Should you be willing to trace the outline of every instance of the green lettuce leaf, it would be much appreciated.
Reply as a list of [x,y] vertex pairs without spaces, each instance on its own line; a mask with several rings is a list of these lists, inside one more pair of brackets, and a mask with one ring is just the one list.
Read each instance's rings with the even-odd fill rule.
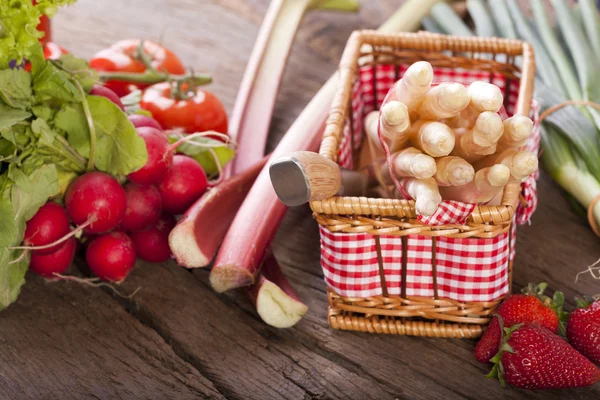
[[3,138],[0,138],[0,161],[4,161],[5,160],[13,157],[16,149],[15,145],[11,142]]
[[[200,137],[189,140],[191,142],[183,143],[177,148],[177,152],[193,158],[201,164],[207,176],[211,177],[217,175],[219,171],[214,155],[209,151],[212,149],[216,155],[219,162],[222,168],[234,158],[235,152],[233,148],[222,142],[208,137]],[[176,142],[179,138],[177,135],[170,135],[168,140],[172,143]]]
[[20,62],[23,58],[31,59],[31,49],[39,43],[38,40],[44,34],[36,29],[43,14],[50,16],[50,17],[56,13],[57,7],[73,3],[75,0],[38,0],[35,6],[31,0],[0,0],[0,24],[1,28],[0,41],[0,68],[7,68],[11,60],[16,60]]
[[64,105],[56,114],[53,122],[55,127],[65,132],[69,145],[84,157],[88,158],[90,150],[90,135],[87,120],[83,110],[83,105],[76,103],[70,103]]
[[26,71],[22,69],[5,69],[0,71],[0,99],[7,105],[13,108],[24,110],[30,106],[32,102],[31,75]]
[[[97,169],[115,175],[126,175],[141,168],[147,162],[147,152],[145,144],[142,138],[138,136],[133,125],[119,107],[106,98],[98,96],[85,96],[94,122],[96,137],[95,164]],[[70,104],[63,107],[57,114],[54,121],[55,127],[66,132],[69,145],[86,158],[90,156],[90,133],[88,124],[80,104]]]
[[10,107],[4,104],[0,104],[0,129],[8,128],[11,127],[17,123],[25,120],[30,117],[31,117],[31,113],[26,111]]
[[38,101],[59,100],[69,102],[78,102],[83,99],[77,87],[73,82],[69,74],[59,68],[51,62],[46,62],[41,67],[37,73],[34,73],[33,88]]
[[5,247],[0,249],[0,311],[7,307],[15,301],[20,293],[21,287],[26,282],[24,278],[28,268],[30,259],[29,253],[25,257],[18,262],[9,265],[10,260],[15,260],[22,254],[17,251],[10,251]]
[[65,54],[60,57],[58,63],[62,69],[68,71],[81,85],[86,93],[89,93],[93,85],[99,81],[98,72],[90,67],[87,61],[70,54]]
[[86,168],[86,160],[72,148],[69,145],[66,139],[49,126],[44,120],[38,118],[32,123],[31,128],[38,138],[34,152],[23,163],[33,167],[51,163],[56,164],[65,170],[82,173]]
[[22,171],[12,165],[9,167],[8,176],[14,183],[11,190],[11,201],[13,209],[13,214],[17,230],[18,237],[22,238],[25,228],[26,221],[32,218],[41,206],[46,203],[49,198],[57,194],[59,190],[57,169],[55,165],[45,165],[35,171],[28,176]]
[[11,203],[9,199],[4,198],[0,198],[0,232],[3,232],[0,235],[0,248],[8,246],[14,244],[17,239],[18,232],[17,227],[13,213],[13,208]]

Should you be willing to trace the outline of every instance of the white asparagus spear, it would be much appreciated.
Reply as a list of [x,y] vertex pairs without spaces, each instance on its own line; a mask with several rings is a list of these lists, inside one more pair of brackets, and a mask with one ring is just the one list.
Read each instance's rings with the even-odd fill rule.
[[392,147],[392,143],[396,143],[400,145],[404,143],[408,140],[408,135],[407,131],[410,126],[410,121],[406,106],[398,101],[390,101],[382,107],[381,112],[375,111],[370,112],[365,118],[364,123],[364,128],[371,142],[379,149],[384,150],[378,136],[378,127],[380,127],[384,140],[388,140],[388,145]]
[[378,136],[379,111],[372,111],[368,113],[364,120],[364,129],[367,136],[370,142],[379,150],[383,150],[383,146],[382,146]]
[[433,77],[433,70],[430,63],[423,61],[418,61],[411,65],[406,71],[401,79],[395,83],[395,99],[405,104],[412,119],[413,119],[418,107],[425,97],[430,87]]
[[393,170],[396,176],[401,177],[412,177],[420,179],[431,178],[436,172],[436,161],[431,157],[422,153],[421,151],[413,147],[409,147],[393,155],[392,161]]
[[407,107],[404,103],[393,100],[388,102],[381,108],[380,117],[380,125],[382,136],[393,141],[405,141],[409,138],[406,133],[410,126],[410,120]]
[[439,157],[448,155],[454,149],[455,143],[455,139],[454,132],[446,125],[440,122],[426,121],[418,121],[409,131],[410,139],[413,146],[425,153],[433,157]]
[[501,91],[496,85],[481,81],[475,81],[469,85],[467,92],[469,96],[469,105],[457,116],[452,118],[447,121],[448,125],[454,128],[470,128],[474,125],[476,120],[480,113],[487,111],[492,112],[498,112],[502,106],[503,98]]
[[433,178],[422,179],[410,178],[404,178],[401,182],[404,188],[415,201],[415,209],[418,214],[426,216],[430,216],[434,214],[442,200],[437,184]]
[[453,200],[475,204],[485,203],[491,200],[496,194],[500,192],[509,181],[511,174],[509,168],[502,164],[498,164],[491,167],[487,167],[477,171],[472,182],[461,186],[454,186],[440,187],[440,193],[445,200]]
[[498,150],[503,150],[513,148],[519,148],[525,145],[533,129],[533,121],[528,117],[521,115],[515,115],[504,120],[504,132],[498,143]]
[[442,83],[437,86],[433,87],[428,91],[418,109],[419,118],[426,120],[437,120],[451,118],[459,114],[469,103],[469,98],[466,87],[459,83]]
[[439,186],[459,186],[467,184],[473,181],[475,173],[473,166],[462,158],[454,156],[448,156],[436,159],[436,163],[437,171],[434,177]]
[[496,152],[497,143],[503,132],[503,123],[501,117],[496,113],[487,111],[480,114],[477,119],[474,127],[461,135],[454,150],[453,155],[459,156],[470,162],[474,162],[486,156]]
[[511,172],[511,181],[522,181],[538,169],[538,158],[532,152],[525,150],[520,151],[516,149],[508,149],[503,152],[488,156],[479,161],[474,165],[477,170],[497,164],[502,164],[507,166]]
[[468,108],[478,113],[486,111],[495,112],[499,111],[503,102],[503,97],[499,88],[493,84],[481,81],[475,81],[470,84],[467,90],[470,100]]

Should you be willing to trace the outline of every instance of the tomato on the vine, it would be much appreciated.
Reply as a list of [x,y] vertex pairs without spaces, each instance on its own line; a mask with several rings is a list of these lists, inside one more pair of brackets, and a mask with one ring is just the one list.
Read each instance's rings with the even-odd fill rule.
[[[114,72],[129,72],[140,73],[145,71],[146,67],[137,53],[140,46],[140,39],[129,39],[120,41],[107,48],[100,51],[94,55],[89,64],[91,67],[99,71]],[[143,48],[144,52],[150,61],[150,65],[159,72],[164,72],[176,75],[180,75],[186,73],[185,68],[180,59],[168,49],[154,42],[148,41],[143,41]],[[109,88],[122,97],[128,94],[137,88],[143,89],[146,85],[120,81],[106,81],[105,86]]]
[[182,90],[175,85],[164,82],[153,85],[145,90],[140,103],[140,107],[150,112],[164,129],[172,129],[187,133],[201,132],[213,130],[220,133],[227,134],[228,123],[227,116],[224,106],[214,94],[198,87],[187,89],[185,83]]
[[69,52],[60,46],[53,42],[47,42],[44,46],[44,55],[45,59],[53,60],[57,60],[64,54],[69,54]]

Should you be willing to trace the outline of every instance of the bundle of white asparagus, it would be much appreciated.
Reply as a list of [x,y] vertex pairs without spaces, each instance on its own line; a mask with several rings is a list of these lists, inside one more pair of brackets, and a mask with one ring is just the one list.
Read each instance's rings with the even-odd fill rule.
[[[377,159],[385,159],[378,129],[391,152],[391,170],[406,192],[415,200],[417,213],[428,216],[434,213],[442,200],[455,200],[467,203],[484,204],[498,202],[505,186],[511,182],[522,181],[538,169],[538,157],[523,148],[533,128],[533,121],[526,116],[516,115],[503,121],[498,113],[504,100],[500,89],[495,85],[480,81],[473,82],[468,87],[459,83],[442,83],[432,87],[433,71],[430,63],[421,61],[410,66],[401,79],[396,82],[380,111],[374,111],[367,115],[364,122],[367,135]],[[382,169],[378,175],[382,185],[389,185],[388,165],[379,165]]]

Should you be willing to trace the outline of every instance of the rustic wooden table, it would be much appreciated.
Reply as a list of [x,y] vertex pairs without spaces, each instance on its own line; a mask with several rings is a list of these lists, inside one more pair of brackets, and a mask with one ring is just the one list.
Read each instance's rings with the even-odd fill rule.
[[[129,398],[182,399],[193,398],[272,399],[338,398],[373,399],[495,399],[502,398],[591,399],[600,397],[600,386],[579,390],[541,392],[537,393],[506,388],[483,377],[488,367],[478,364],[473,356],[474,341],[374,335],[334,331],[327,326],[325,286],[319,264],[318,231],[307,207],[299,207],[289,212],[275,242],[274,251],[299,295],[310,306],[310,313],[292,330],[275,330],[262,323],[246,300],[237,294],[217,295],[210,289],[206,270],[188,271],[171,262],[156,266],[139,263],[124,285],[125,291],[143,287],[133,300],[115,299],[109,292],[65,282],[47,283],[31,274],[18,302],[0,314],[0,397],[4,399]],[[268,0],[101,0],[83,0],[60,13],[54,21],[54,41],[84,58],[122,38],[162,38],[163,42],[197,70],[212,72],[215,82],[211,87],[231,110],[240,79],[267,6]],[[575,284],[575,274],[600,256],[598,241],[582,218],[575,215],[560,191],[544,174],[540,182],[540,206],[530,226],[519,227],[515,273],[515,291],[529,282],[547,281],[551,287],[563,289],[570,303],[575,293],[600,293],[600,285],[588,277]],[[286,72],[272,125],[271,148],[336,66],[346,40],[353,29],[378,26],[402,1],[366,1],[359,15],[313,12],[304,20]]]

